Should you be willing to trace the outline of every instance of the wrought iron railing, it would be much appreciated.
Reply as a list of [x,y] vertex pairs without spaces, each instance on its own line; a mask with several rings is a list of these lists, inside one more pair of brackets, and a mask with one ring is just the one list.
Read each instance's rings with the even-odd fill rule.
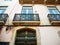
[[15,14],[13,21],[40,21],[39,16],[39,14]]
[[60,21],[60,14],[48,14],[48,17],[50,21]]
[[0,14],[0,21],[3,21],[5,23],[7,21],[8,15],[9,14]]

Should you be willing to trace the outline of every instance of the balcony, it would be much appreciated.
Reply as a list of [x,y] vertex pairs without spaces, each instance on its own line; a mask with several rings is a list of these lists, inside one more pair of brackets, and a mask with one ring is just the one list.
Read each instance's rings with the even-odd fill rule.
[[8,16],[8,14],[0,14],[0,25],[4,25],[6,23]]
[[13,21],[13,24],[16,25],[39,25],[40,23],[39,14],[15,14]]
[[60,25],[60,14],[48,14],[48,18],[51,24],[54,25]]

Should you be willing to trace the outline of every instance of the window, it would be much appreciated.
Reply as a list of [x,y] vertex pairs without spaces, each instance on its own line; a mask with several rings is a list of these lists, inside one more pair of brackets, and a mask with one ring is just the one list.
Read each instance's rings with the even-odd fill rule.
[[60,11],[54,6],[48,6],[49,13],[48,16],[50,21],[60,21]]
[[60,14],[59,10],[55,7],[51,6],[49,6],[48,9],[49,10],[49,14]]
[[2,22],[6,23],[8,16],[7,14],[4,14],[5,10],[6,10],[7,6],[0,6],[0,21],[4,21]]
[[0,6],[0,14],[3,14],[5,11],[7,7],[8,6]]
[[24,15],[19,16],[22,18],[19,18],[23,21],[26,20],[30,20],[30,21],[34,20],[33,17],[32,13],[33,15],[33,10],[32,6],[23,6],[22,10],[22,14]]
[[32,29],[26,28],[22,29],[21,29],[16,32],[15,45],[37,45],[36,42],[37,44],[36,37],[36,31]]
[[33,9],[32,6],[23,6],[22,10],[22,14],[32,14],[33,13]]
[[0,10],[0,14],[4,13],[6,11],[1,9]]

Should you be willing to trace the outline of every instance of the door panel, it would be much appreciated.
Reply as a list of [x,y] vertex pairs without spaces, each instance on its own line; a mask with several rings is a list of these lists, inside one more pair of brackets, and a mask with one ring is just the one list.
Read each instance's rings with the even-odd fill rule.
[[[15,45],[37,45],[36,42],[36,32],[29,29],[22,29],[24,30],[19,30],[16,32]],[[29,30],[31,31],[28,31]],[[21,37],[21,35],[22,35],[22,36]]]

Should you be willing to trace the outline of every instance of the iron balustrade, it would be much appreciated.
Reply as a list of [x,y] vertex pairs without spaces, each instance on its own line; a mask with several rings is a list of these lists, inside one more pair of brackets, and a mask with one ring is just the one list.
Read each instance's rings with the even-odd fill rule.
[[56,26],[60,25],[60,14],[48,14],[48,18],[51,24],[54,25],[58,25]]
[[60,14],[48,14],[48,17],[50,21],[60,21]]
[[13,21],[40,21],[39,16],[39,14],[15,14]]
[[0,14],[0,21],[3,21],[5,23],[7,21],[8,15],[9,14]]

